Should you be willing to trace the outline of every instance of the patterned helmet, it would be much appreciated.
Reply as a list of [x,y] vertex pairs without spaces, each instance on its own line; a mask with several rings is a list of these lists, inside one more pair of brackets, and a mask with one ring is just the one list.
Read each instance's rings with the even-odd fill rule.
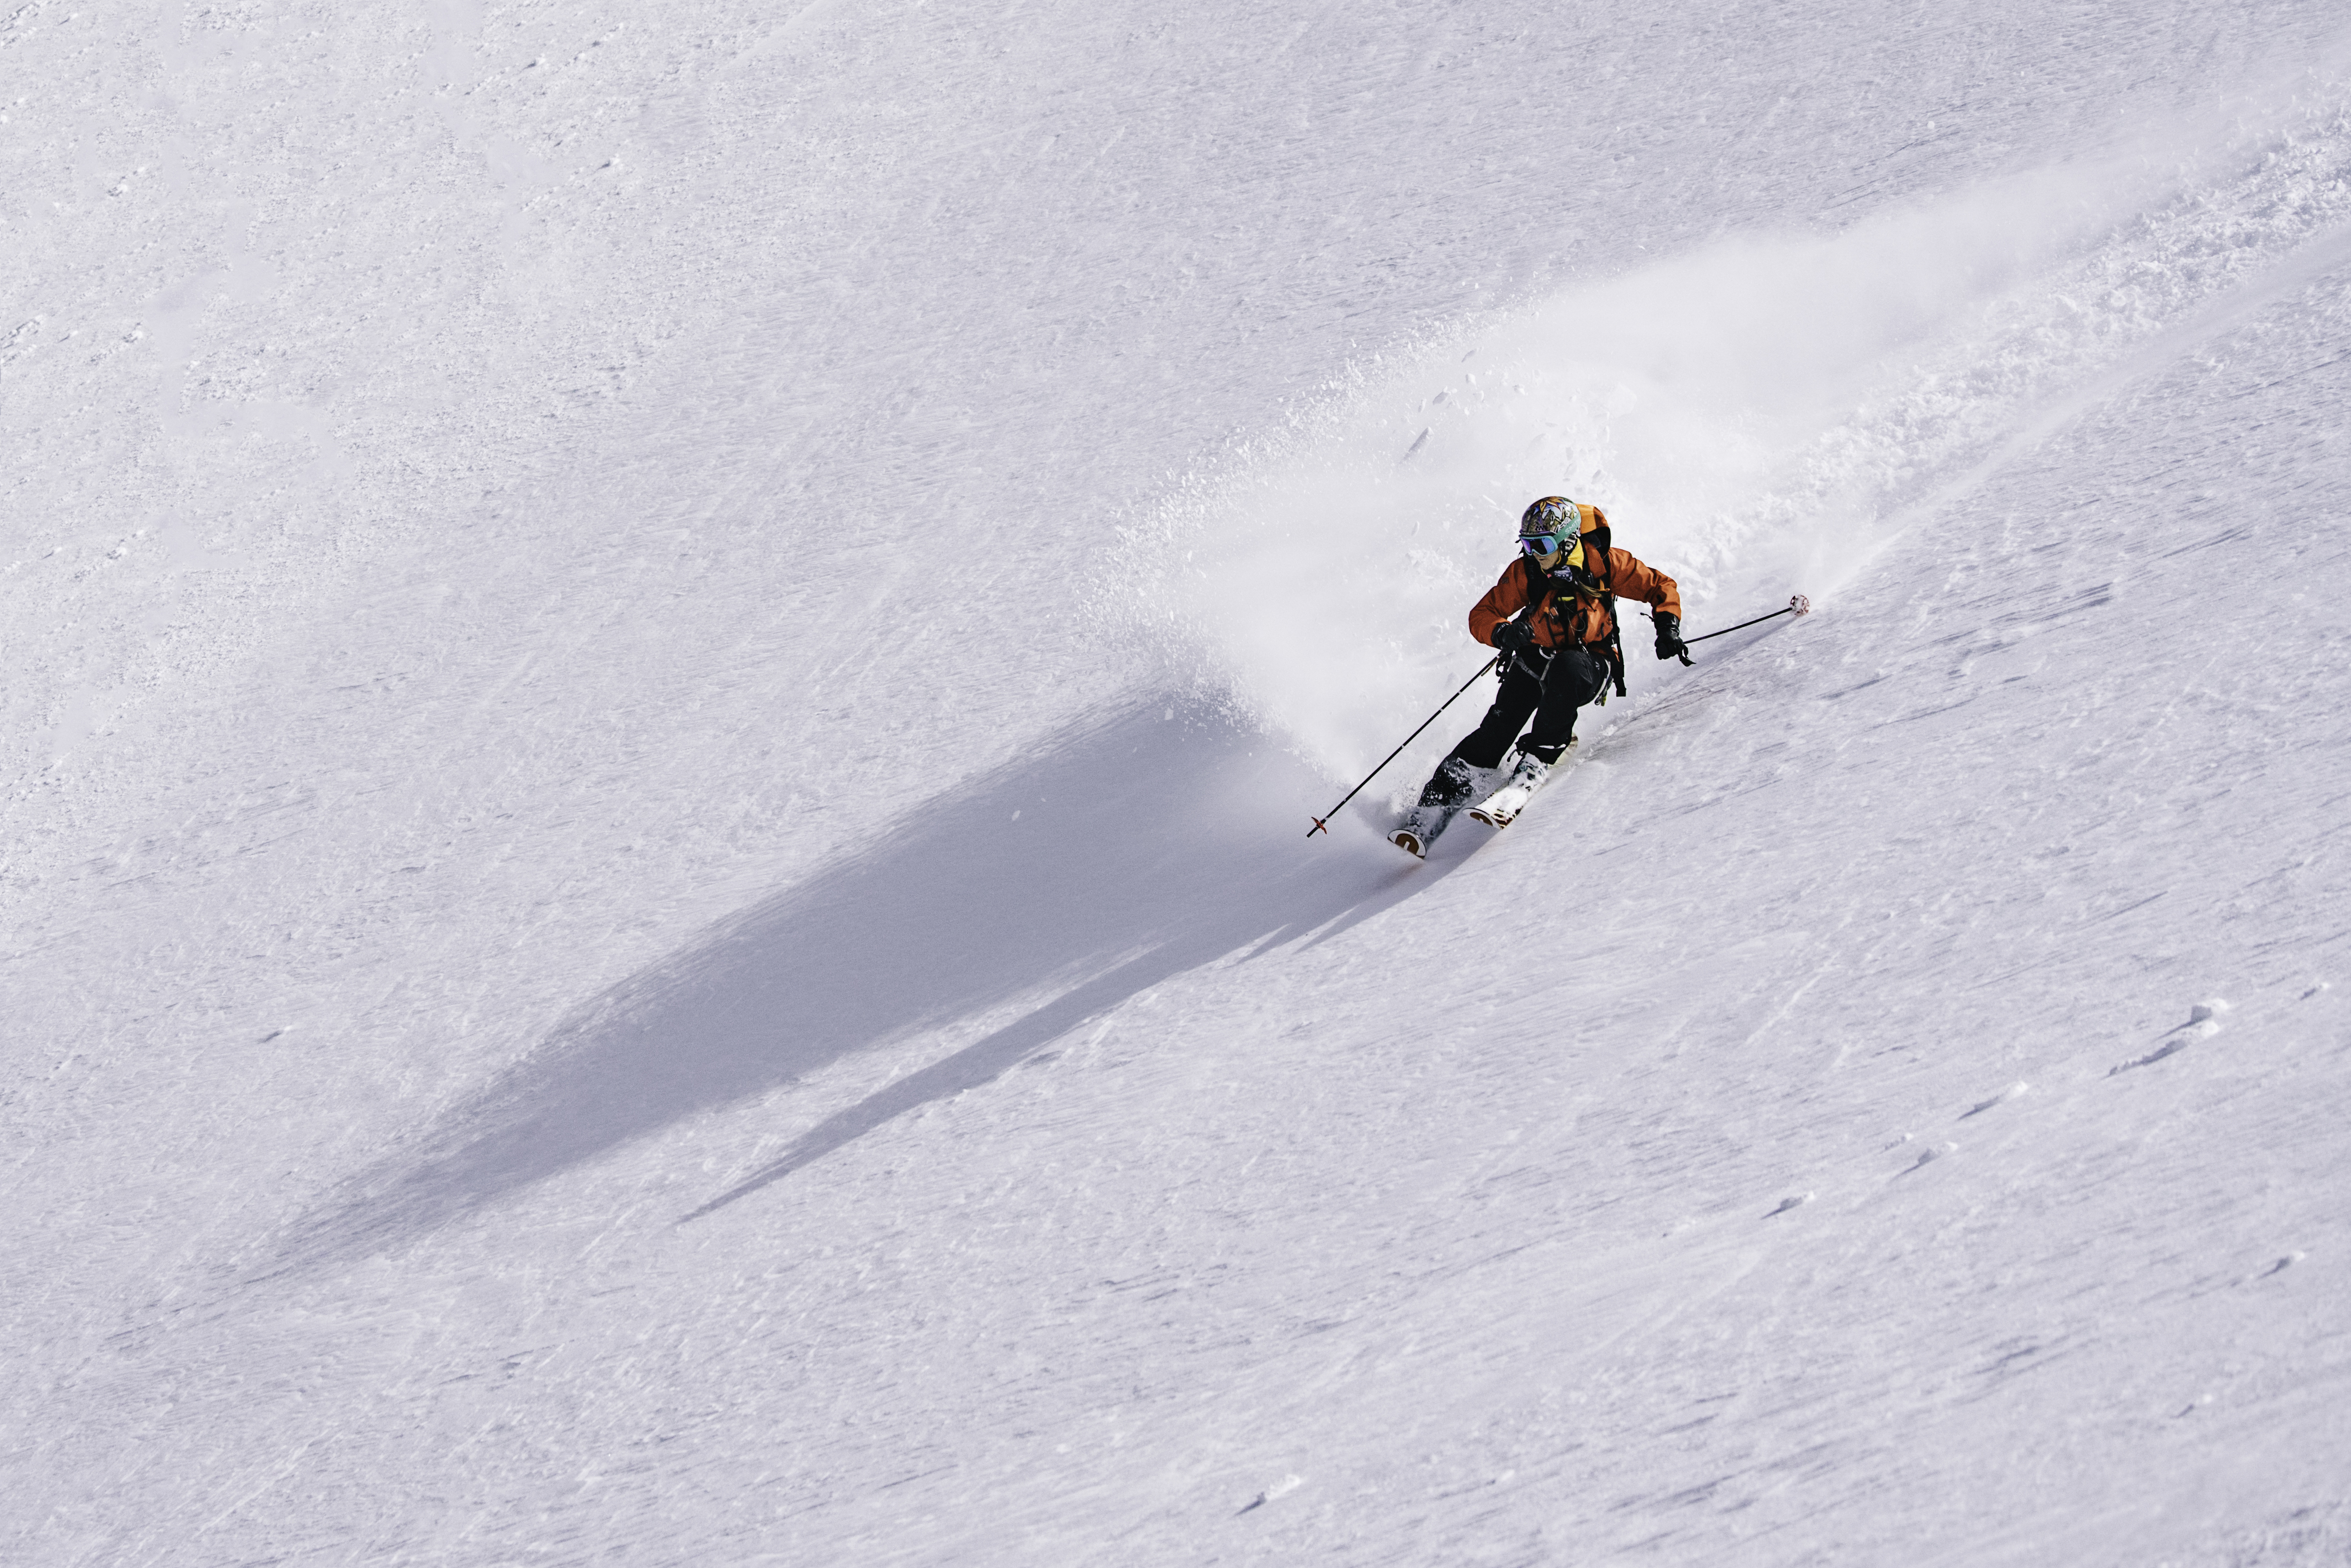
[[1581,531],[1582,515],[1576,504],[1562,496],[1542,497],[1532,503],[1523,513],[1519,531],[1520,538],[1553,535],[1574,538]]

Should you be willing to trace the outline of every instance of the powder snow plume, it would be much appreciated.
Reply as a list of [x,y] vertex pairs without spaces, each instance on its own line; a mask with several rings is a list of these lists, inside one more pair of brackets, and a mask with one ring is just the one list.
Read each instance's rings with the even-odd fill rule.
[[[2343,126],[2335,122],[2247,139],[2216,167],[2189,172],[2151,153],[2006,181],[1826,235],[1731,238],[1552,298],[1507,319],[1368,364],[1277,442],[1234,453],[1130,534],[1128,609],[1184,685],[1209,690],[1337,779],[1374,763],[1487,656],[1466,632],[1466,610],[1509,559],[1518,515],[1533,497],[1558,492],[1608,510],[1618,543],[1680,580],[1690,632],[1772,610],[1798,591],[1825,601],[1942,486],[2048,400],[2085,381],[2190,307],[2307,237],[2342,205]],[[1474,690],[1395,767],[1391,793],[1410,785],[1476,712]]]

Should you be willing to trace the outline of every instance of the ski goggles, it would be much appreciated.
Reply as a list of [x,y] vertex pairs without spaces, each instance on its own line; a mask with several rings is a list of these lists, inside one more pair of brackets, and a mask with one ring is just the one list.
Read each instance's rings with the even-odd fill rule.
[[1520,539],[1522,553],[1530,558],[1542,558],[1562,550],[1571,551],[1571,562],[1580,561],[1581,536],[1561,533],[1547,533],[1533,535],[1520,535]]

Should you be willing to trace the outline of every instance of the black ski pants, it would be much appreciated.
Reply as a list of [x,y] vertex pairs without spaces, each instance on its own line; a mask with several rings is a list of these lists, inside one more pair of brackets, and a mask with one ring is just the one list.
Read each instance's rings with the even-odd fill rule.
[[1533,724],[1519,748],[1547,763],[1555,762],[1573,737],[1576,710],[1600,695],[1608,672],[1604,658],[1586,645],[1551,653],[1531,649],[1510,661],[1494,701],[1478,727],[1458,743],[1448,756],[1479,768],[1499,766],[1510,746],[1531,714]]

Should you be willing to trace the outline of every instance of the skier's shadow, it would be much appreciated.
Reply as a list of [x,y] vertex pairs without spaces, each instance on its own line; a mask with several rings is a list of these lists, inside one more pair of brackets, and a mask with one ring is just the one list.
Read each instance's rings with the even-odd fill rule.
[[581,1008],[522,1062],[452,1114],[414,1151],[360,1176],[292,1239],[289,1264],[381,1252],[683,1118],[784,1087],[841,1057],[1064,986],[1054,998],[802,1132],[781,1155],[684,1216],[690,1219],[752,1194],[914,1108],[987,1083],[1081,1023],[1173,975],[1254,946],[1258,954],[1301,936],[1323,940],[1435,882],[1451,861],[1417,866],[1347,824],[1337,840],[1305,837],[1308,804],[1329,787],[1277,749],[1223,726],[1153,708],[1081,725],[1052,747],[919,811],[893,834],[734,919]]

